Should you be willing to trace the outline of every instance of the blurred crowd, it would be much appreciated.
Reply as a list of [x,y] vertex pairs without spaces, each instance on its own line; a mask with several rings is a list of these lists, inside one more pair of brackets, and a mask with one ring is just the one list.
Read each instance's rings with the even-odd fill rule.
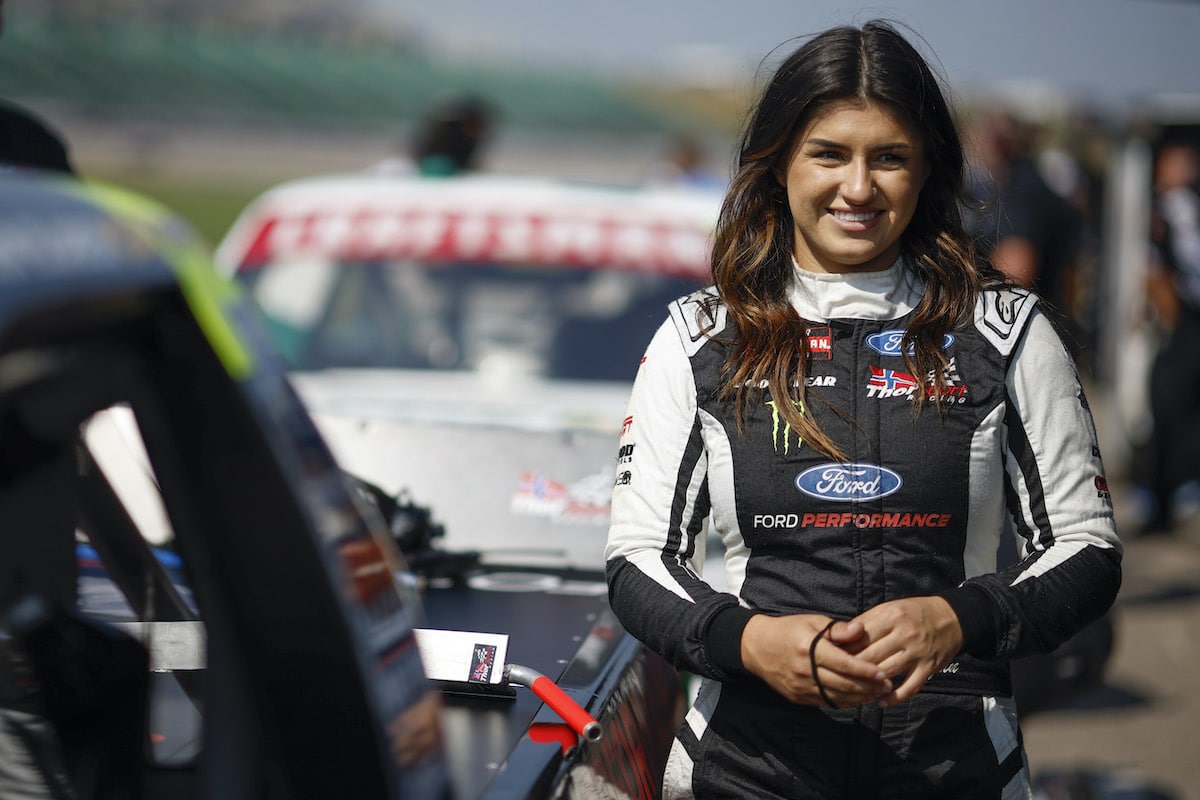
[[[1200,471],[1193,456],[1200,431],[1200,311],[1200,137],[1192,127],[1166,126],[1144,136],[1149,147],[1152,179],[1144,186],[1144,245],[1132,263],[1105,249],[1113,242],[1106,227],[1117,223],[1106,207],[1107,183],[1119,140],[1097,121],[1075,119],[1053,125],[1023,117],[1003,105],[984,105],[972,110],[968,123],[971,153],[970,200],[965,216],[983,251],[1019,284],[1035,289],[1052,310],[1081,369],[1090,376],[1105,369],[1121,381],[1139,384],[1128,430],[1121,432],[1128,446],[1128,463],[1111,464],[1112,472],[1129,476],[1135,508],[1129,509],[1137,534],[1166,534],[1200,509]],[[1143,358],[1127,358],[1118,366],[1097,363],[1103,327],[1117,326],[1117,340],[1146,352]],[[1134,303],[1114,303],[1105,293],[1126,285],[1137,295]],[[1106,280],[1105,269],[1130,271],[1133,281]],[[1133,319],[1110,314],[1119,305],[1134,308]]]
[[1079,122],[1057,131],[1022,118],[1008,108],[990,104],[972,112],[967,130],[970,147],[969,201],[965,213],[969,229],[992,262],[1022,286],[1035,289],[1055,313],[1075,351],[1075,358],[1086,363],[1094,344],[1097,299],[1095,294],[1102,238],[1101,194],[1103,190],[1103,164],[1095,164],[1096,152],[1087,152],[1088,138],[1100,135]]

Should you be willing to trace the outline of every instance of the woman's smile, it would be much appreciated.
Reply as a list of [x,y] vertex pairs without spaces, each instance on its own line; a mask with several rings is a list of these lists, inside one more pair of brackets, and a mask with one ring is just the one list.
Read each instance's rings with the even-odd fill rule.
[[884,212],[880,211],[875,211],[859,212],[831,209],[831,213],[843,226],[848,231],[865,230],[882,216]]

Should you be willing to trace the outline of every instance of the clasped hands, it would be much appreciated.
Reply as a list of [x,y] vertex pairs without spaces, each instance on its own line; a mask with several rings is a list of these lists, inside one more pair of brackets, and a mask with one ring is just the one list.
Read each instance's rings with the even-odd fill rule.
[[[882,707],[894,706],[914,696],[929,677],[946,667],[960,651],[963,637],[958,618],[944,598],[930,596],[905,598],[882,603],[848,621],[835,621],[809,654],[812,643],[832,620],[816,613],[779,616],[756,614],[744,628],[741,644],[743,664],[785,698],[800,704],[824,705],[826,700],[844,708],[873,702]],[[812,673],[813,662],[817,668],[816,680]],[[817,678],[826,695],[822,699]]]

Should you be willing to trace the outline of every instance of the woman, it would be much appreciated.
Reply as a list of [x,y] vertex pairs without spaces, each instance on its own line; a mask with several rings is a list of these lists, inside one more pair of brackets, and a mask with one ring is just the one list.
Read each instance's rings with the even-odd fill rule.
[[[621,443],[629,478],[615,488],[607,556],[611,604],[625,627],[678,667],[704,678],[667,762],[664,797],[829,798],[1029,797],[1029,778],[1009,686],[1008,658],[1050,650],[1109,608],[1120,584],[1120,552],[1091,416],[1070,357],[1030,293],[1016,288],[976,257],[960,221],[963,149],[937,80],[914,48],[886,23],[831,29],[804,44],[779,67],[751,118],[718,227],[713,257],[715,287],[679,300],[650,344],[635,383]],[[706,522],[725,542],[725,592],[701,579]],[[1021,563],[999,570],[995,554],[1001,532],[1010,521],[1023,543]]]

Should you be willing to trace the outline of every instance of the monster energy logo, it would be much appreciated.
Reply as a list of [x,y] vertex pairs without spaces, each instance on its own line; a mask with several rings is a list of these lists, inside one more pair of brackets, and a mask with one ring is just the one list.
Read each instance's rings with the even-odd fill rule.
[[[792,431],[790,423],[783,419],[774,400],[769,400],[765,402],[772,410],[772,436],[773,448],[776,453],[780,452],[781,446],[784,455],[788,455],[790,451],[790,438]],[[800,413],[804,414],[804,404],[800,401],[793,399],[792,403],[799,409]],[[802,439],[797,433],[797,450],[804,444]]]

